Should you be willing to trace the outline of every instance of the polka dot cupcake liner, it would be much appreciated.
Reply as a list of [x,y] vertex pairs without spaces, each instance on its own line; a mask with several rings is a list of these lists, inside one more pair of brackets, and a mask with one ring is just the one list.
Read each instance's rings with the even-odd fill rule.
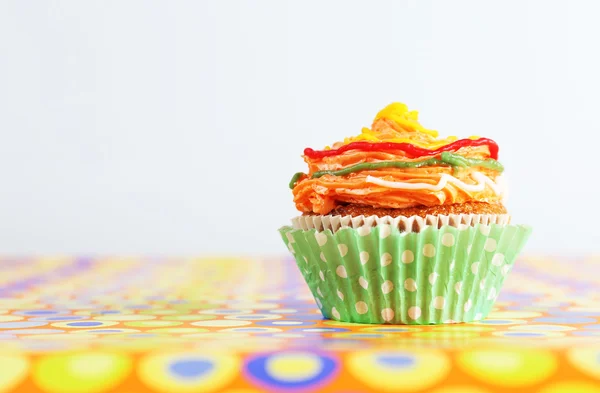
[[292,254],[322,313],[325,318],[346,322],[378,324],[434,324],[468,322],[485,318],[491,309],[506,277],[531,233],[531,227],[524,225],[477,224],[472,226],[455,227],[449,225],[425,227],[417,233],[401,232],[396,226],[382,224],[371,227],[341,228],[334,232],[328,229],[322,231],[297,229],[287,226],[279,230],[285,243]]

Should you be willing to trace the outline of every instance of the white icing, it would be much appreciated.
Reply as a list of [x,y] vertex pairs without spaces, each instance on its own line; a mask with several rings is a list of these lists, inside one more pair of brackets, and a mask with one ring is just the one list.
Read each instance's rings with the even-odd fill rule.
[[504,183],[501,176],[499,176],[498,184],[485,175],[479,172],[472,172],[471,177],[478,183],[474,184],[469,184],[465,183],[453,176],[446,174],[441,174],[439,182],[435,185],[424,183],[413,183],[389,181],[367,175],[366,182],[389,188],[397,189],[420,190],[440,191],[446,187],[449,182],[466,191],[473,192],[480,192],[485,190],[486,185],[490,187],[495,194],[499,196],[503,195],[504,191]]

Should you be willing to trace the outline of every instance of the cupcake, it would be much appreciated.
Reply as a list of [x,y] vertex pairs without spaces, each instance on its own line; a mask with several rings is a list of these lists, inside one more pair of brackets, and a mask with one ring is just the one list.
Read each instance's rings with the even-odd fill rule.
[[292,254],[324,317],[330,319],[354,323],[428,324],[468,322],[485,318],[490,311],[504,281],[531,232],[530,226],[512,224],[503,202],[506,194],[502,165],[498,160],[498,146],[492,139],[477,137],[440,139],[436,131],[424,128],[418,121],[418,113],[399,103],[393,103],[377,113],[370,129],[364,127],[360,135],[346,139],[322,150],[304,149],[304,158],[309,171],[295,174],[290,182],[295,204],[301,214],[292,219],[292,225],[279,229],[283,240]]

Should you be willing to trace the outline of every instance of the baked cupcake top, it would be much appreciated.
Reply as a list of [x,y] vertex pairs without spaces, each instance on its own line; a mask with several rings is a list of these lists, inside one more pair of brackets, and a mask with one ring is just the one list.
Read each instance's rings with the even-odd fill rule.
[[303,157],[308,166],[308,173],[296,173],[290,182],[297,209],[304,213],[326,215],[339,206],[354,205],[372,208],[399,209],[479,202],[499,204],[503,198],[504,188],[502,175],[503,167],[498,161],[498,146],[492,139],[475,137],[460,140],[453,136],[440,140],[437,131],[426,129],[418,121],[418,112],[409,110],[405,104],[392,103],[378,113],[370,129],[364,127],[358,136],[347,138],[321,150],[305,149]]

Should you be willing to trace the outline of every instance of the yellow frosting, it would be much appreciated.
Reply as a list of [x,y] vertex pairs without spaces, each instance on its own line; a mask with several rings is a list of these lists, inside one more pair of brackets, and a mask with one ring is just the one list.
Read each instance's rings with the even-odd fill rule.
[[[444,139],[438,139],[438,132],[424,127],[418,122],[418,111],[410,111],[405,104],[396,102],[388,105],[377,114],[373,122],[371,129],[365,127],[359,135],[353,137],[345,138],[343,142],[334,143],[334,148],[350,143],[360,141],[375,142],[409,143],[421,147],[429,149],[435,149],[450,143],[458,139],[456,136],[450,136]],[[477,137],[471,137],[473,140]]]
[[387,106],[378,113],[373,121],[380,119],[387,119],[393,121],[401,127],[406,130],[425,133],[435,138],[438,138],[438,132],[434,130],[430,130],[423,127],[418,121],[418,111],[409,111],[407,105],[400,103],[392,103]]

